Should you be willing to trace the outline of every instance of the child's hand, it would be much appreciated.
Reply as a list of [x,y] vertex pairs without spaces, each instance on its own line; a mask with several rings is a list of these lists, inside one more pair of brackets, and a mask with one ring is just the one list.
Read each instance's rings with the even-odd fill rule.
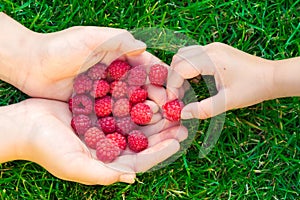
[[214,76],[218,93],[214,96],[195,103],[188,104],[183,108],[181,117],[185,119],[190,118],[198,118],[202,119],[209,118],[231,109],[246,107],[272,98],[273,76],[273,61],[269,61],[258,57],[253,56],[229,46],[221,43],[213,43],[205,46],[193,46],[180,49],[178,53],[174,57],[171,66],[178,74],[170,77],[168,81],[168,87],[172,90],[180,88],[183,82],[183,79],[189,79],[201,75],[210,75]]

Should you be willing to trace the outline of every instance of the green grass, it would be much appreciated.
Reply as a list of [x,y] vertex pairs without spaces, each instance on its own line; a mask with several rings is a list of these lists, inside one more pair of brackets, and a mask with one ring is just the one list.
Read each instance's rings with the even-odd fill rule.
[[[299,98],[295,97],[268,101],[251,107],[227,112],[225,124],[217,144],[206,158],[197,158],[202,143],[203,135],[207,130],[210,120],[202,120],[195,139],[187,152],[176,161],[162,169],[152,172],[138,175],[136,183],[130,185],[119,183],[108,186],[87,186],[58,179],[36,164],[25,161],[17,161],[0,164],[0,199],[180,199],[300,199],[300,187],[300,107]],[[201,1],[169,3],[165,1],[155,1],[149,0],[126,3],[122,1],[111,1],[99,2],[94,0],[84,1],[75,0],[31,1],[22,1],[0,0],[0,9],[27,27],[35,31],[47,33],[61,30],[75,25],[91,25],[115,27],[131,30],[136,28],[151,27],[165,28],[177,31],[189,37],[203,45],[216,41],[223,42],[254,55],[270,59],[281,59],[299,56],[300,48],[300,0],[233,1],[209,0]],[[28,97],[4,82],[0,82],[0,106],[18,102]],[[208,95],[204,83],[194,86],[200,99]],[[171,60],[171,53],[157,52],[158,56],[167,62]]]

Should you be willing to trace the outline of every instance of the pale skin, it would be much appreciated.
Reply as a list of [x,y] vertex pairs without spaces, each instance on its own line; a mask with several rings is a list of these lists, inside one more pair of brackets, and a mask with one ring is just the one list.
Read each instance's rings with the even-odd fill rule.
[[[119,57],[126,58],[132,65],[144,64],[144,62],[160,62],[157,58],[144,51],[146,47],[144,43],[134,39],[130,33],[124,30],[118,29],[94,27],[74,27],[58,32],[46,34],[37,33],[29,30],[3,13],[0,13],[0,25],[1,29],[0,40],[0,79],[13,85],[33,98],[28,99],[16,104],[0,107],[0,153],[0,163],[15,160],[29,160],[37,163],[59,178],[70,181],[74,181],[89,185],[99,184],[106,185],[118,182],[134,183],[135,173],[146,171],[175,153],[179,150],[179,142],[187,138],[187,129],[178,124],[172,124],[158,118],[145,131],[149,137],[149,147],[146,151],[136,154],[125,153],[114,162],[110,164],[104,164],[94,159],[90,152],[82,142],[74,133],[70,125],[71,115],[66,102],[72,93],[73,79],[80,73],[100,61],[106,64]],[[151,104],[153,109],[162,101],[153,97]]]
[[204,119],[212,117],[229,110],[246,107],[252,105],[268,100],[283,97],[300,96],[300,57],[293,58],[275,61],[265,59],[251,55],[222,43],[212,43],[205,46],[192,46],[180,49],[173,59],[171,65],[176,73],[170,77],[169,86],[170,90],[175,90],[180,88],[184,79],[188,79],[202,75],[212,75],[215,79],[218,92],[216,95],[198,102],[190,103],[183,108],[181,115],[183,119],[195,118]]

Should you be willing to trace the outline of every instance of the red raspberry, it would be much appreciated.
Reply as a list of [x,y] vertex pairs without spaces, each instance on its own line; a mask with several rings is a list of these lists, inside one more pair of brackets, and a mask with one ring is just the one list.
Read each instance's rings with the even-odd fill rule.
[[136,124],[132,121],[131,117],[123,117],[125,118],[120,118],[116,119],[116,131],[120,133],[125,135],[127,134],[136,128]]
[[135,152],[139,152],[146,149],[148,146],[148,139],[141,131],[137,130],[134,130],[130,132],[127,139],[128,141],[128,145],[129,149]]
[[74,131],[79,135],[84,135],[87,130],[92,126],[92,122],[90,118],[88,116],[80,114],[81,115],[74,116],[71,121],[71,125]]
[[127,83],[130,85],[134,85],[141,86],[145,84],[147,76],[147,73],[144,67],[140,66],[137,66],[135,67],[130,70],[129,70],[128,74]]
[[110,86],[108,82],[104,80],[95,80],[93,84],[93,88],[91,92],[90,91],[91,96],[94,96],[92,97],[97,98],[105,96],[110,90]]
[[121,151],[117,143],[110,139],[106,138],[102,138],[97,144],[96,149],[96,155],[99,160],[105,163],[107,163],[111,162],[120,155]]
[[98,117],[102,117],[109,116],[111,114],[112,110],[112,103],[113,105],[112,98],[109,96],[105,96],[105,97],[98,99],[95,100],[95,113]]
[[71,97],[68,101],[68,104],[70,112],[74,112],[72,111],[73,109],[73,100]]
[[131,67],[127,62],[119,60],[115,60],[108,66],[107,70],[110,77],[111,78],[114,80],[122,80],[126,78],[127,77],[127,73],[130,69]]
[[170,101],[164,104],[162,107],[164,117],[171,121],[179,121],[181,117],[181,111],[184,105],[183,102],[177,99]]
[[131,108],[129,100],[126,98],[122,98],[118,100],[114,103],[112,112],[115,118],[116,117],[124,117],[129,115],[130,109]]
[[95,64],[95,65],[88,69],[87,74],[92,80],[94,80],[105,79],[107,75],[106,68],[107,68],[105,64],[98,62],[100,63]]
[[127,92],[127,84],[125,82],[121,81],[115,81],[111,83],[111,91],[110,91],[112,95],[115,99],[118,99],[126,96]]
[[150,122],[153,115],[153,111],[151,109],[149,105],[143,103],[139,103],[135,105],[134,105],[131,110],[130,114],[133,121],[137,124],[143,125],[148,123]]
[[98,142],[99,141],[103,138],[105,138],[105,136],[103,132],[99,129],[96,127],[91,127],[93,128],[89,128],[84,135],[84,140],[87,146],[93,149],[96,149],[96,146]]
[[147,99],[148,95],[148,94],[147,90],[146,90],[142,88],[137,88],[133,90],[129,90],[128,95],[129,93],[129,96],[130,102],[134,104],[143,102]]
[[75,95],[69,102],[69,108],[73,109],[71,111],[72,113],[76,115],[83,114],[88,115],[92,112],[93,108],[93,103],[92,99],[89,96],[82,94],[78,95]]
[[168,75],[168,69],[164,66],[160,64],[156,64],[152,66],[151,66],[149,74],[149,79],[151,84],[159,86],[163,86]]
[[92,81],[87,75],[83,74],[80,74],[75,78],[73,86],[75,93],[80,94],[82,94],[88,92],[92,89]]
[[111,133],[115,131],[116,129],[116,123],[114,117],[112,117],[108,116],[110,117],[104,117],[99,119],[98,122],[98,123],[101,128],[103,132],[107,134],[107,133]]
[[112,140],[117,143],[118,147],[122,150],[125,150],[127,146],[127,144],[126,137],[123,135],[117,132],[116,132],[106,135],[106,137]]

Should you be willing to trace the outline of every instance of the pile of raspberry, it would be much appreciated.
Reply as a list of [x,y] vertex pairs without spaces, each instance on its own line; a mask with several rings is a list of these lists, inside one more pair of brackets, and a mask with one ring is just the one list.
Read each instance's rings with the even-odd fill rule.
[[[153,114],[150,106],[145,103],[148,98],[148,93],[146,89],[146,84],[151,84],[163,88],[168,75],[168,69],[164,65],[156,64],[150,66],[148,74],[145,67],[141,66],[131,67],[128,62],[121,60],[115,60],[108,66],[102,63],[98,63],[76,77],[73,84],[74,91],[69,101],[69,107],[73,116],[71,121],[71,125],[75,132],[85,143],[89,148],[95,150],[97,159],[105,163],[109,163],[121,155],[122,151],[126,150],[130,150],[136,153],[145,150],[148,146],[148,138],[138,127],[146,125],[151,121]],[[167,103],[161,107],[161,111],[164,117],[171,121],[179,121],[181,110],[183,106],[182,101],[176,99]]]

